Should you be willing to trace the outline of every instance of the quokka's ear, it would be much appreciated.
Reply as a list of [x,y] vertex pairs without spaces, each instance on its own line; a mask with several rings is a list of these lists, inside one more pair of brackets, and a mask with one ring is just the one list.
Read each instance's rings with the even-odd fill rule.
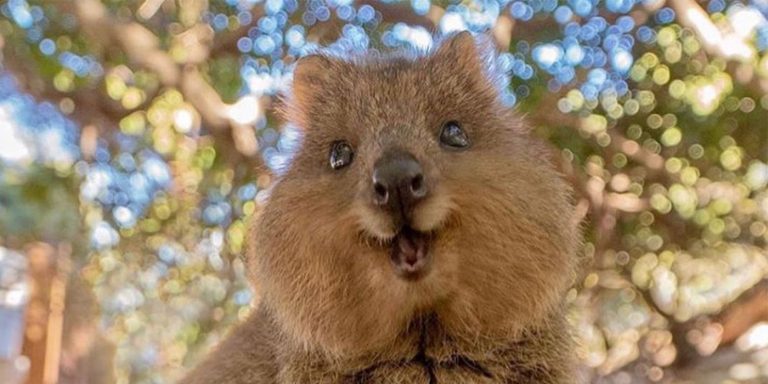
[[494,69],[495,48],[492,42],[487,34],[480,34],[476,36],[467,31],[463,31],[443,38],[431,55],[431,63],[439,72],[457,84],[464,84],[464,86],[474,86],[476,90],[486,91],[491,93],[495,92],[494,84],[498,82],[498,74]]
[[294,69],[291,90],[286,102],[284,113],[286,119],[296,123],[300,128],[304,129],[308,128],[309,116],[314,105],[320,100],[329,87],[334,87],[335,76],[344,64],[341,60],[320,54],[313,54],[300,58],[297,62]]
[[334,64],[331,59],[321,55],[313,54],[299,59],[294,69],[292,90],[295,100],[301,104],[306,104],[307,101],[311,102],[316,93],[320,91],[330,83],[331,77],[329,71],[333,68]]
[[472,72],[479,72],[483,69],[482,57],[483,55],[481,51],[480,42],[468,31],[462,31],[445,37],[434,52],[432,56],[435,61],[453,66],[454,68]]

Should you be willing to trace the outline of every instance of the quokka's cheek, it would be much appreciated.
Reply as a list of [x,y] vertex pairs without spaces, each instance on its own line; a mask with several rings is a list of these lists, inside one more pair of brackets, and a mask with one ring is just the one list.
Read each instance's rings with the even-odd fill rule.
[[455,206],[447,194],[438,192],[416,207],[414,212],[412,225],[414,229],[423,232],[431,232],[441,227],[448,219],[451,214],[451,212],[455,210]]
[[396,232],[393,225],[391,218],[383,213],[370,208],[361,202],[356,202],[353,207],[349,220],[356,222],[359,228],[371,236],[383,240],[388,240],[395,236]]

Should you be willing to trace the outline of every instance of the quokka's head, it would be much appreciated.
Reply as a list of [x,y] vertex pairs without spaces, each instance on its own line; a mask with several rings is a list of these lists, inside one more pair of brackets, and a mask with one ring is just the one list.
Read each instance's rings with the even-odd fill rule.
[[422,54],[347,58],[316,54],[299,60],[295,70],[292,91],[284,110],[287,119],[303,131],[301,146],[287,171],[274,186],[266,206],[253,227],[253,255],[249,256],[251,277],[264,302],[293,340],[313,349],[339,355],[380,351],[398,339],[416,318],[429,313],[454,340],[506,340],[518,330],[538,320],[559,303],[573,269],[573,249],[577,241],[567,187],[551,167],[543,149],[530,138],[520,119],[502,103],[490,65],[493,55],[467,31],[444,39],[432,50]]

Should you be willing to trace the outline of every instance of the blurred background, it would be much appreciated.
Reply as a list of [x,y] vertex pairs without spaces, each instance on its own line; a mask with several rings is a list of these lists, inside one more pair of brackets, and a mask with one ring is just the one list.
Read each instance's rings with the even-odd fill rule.
[[768,383],[768,0],[467,0],[463,1],[243,0],[3,0],[0,8],[0,383],[168,383],[178,378],[250,310],[251,293],[243,275],[242,253],[247,219],[257,210],[264,191],[286,165],[299,136],[276,117],[273,106],[297,58],[318,47],[344,52],[402,47],[429,48],[435,32],[466,30],[490,33],[501,53],[496,64],[508,74],[504,100],[526,114],[538,134],[558,152],[562,171],[575,186],[577,207],[584,219],[587,267],[568,297],[585,373],[594,383]]

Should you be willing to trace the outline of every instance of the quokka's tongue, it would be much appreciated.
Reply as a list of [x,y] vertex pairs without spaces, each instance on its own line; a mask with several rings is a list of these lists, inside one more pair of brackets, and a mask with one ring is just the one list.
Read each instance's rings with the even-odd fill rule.
[[427,264],[428,248],[428,241],[423,234],[408,227],[404,227],[397,236],[393,245],[392,254],[392,260],[395,265],[402,273],[409,274],[417,273],[423,269]]
[[401,233],[398,237],[397,245],[399,249],[400,256],[399,258],[404,262],[410,265],[413,265],[417,263],[419,258],[419,245],[417,240],[411,234],[405,233]]

